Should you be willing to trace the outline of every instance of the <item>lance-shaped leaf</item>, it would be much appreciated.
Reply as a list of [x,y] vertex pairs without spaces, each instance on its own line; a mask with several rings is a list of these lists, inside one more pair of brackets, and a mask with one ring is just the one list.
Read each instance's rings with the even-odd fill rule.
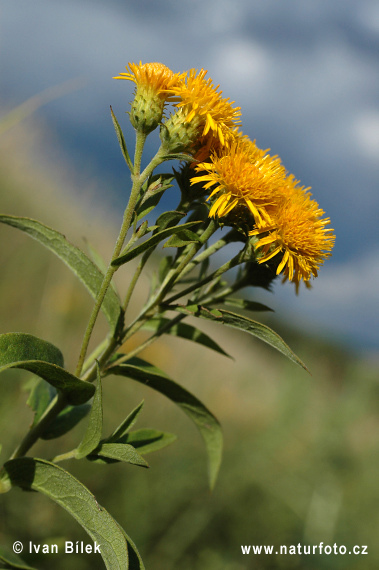
[[[64,235],[46,226],[35,220],[27,218],[5,215],[0,215],[0,222],[10,225],[23,231],[38,241],[58,256],[74,273],[85,286],[93,298],[96,298],[101,286],[104,275],[94,263],[86,256],[84,252],[69,242]],[[122,312],[117,294],[111,286],[106,294],[101,308],[113,332],[116,327]]]
[[100,444],[87,458],[91,460],[105,463],[119,461],[145,467],[149,467],[148,463],[145,461],[132,445],[124,443],[105,443]]
[[156,233],[142,243],[130,250],[123,254],[119,257],[112,261],[112,265],[117,267],[133,259],[148,250],[154,247],[159,243],[168,237],[180,232],[195,225],[199,223],[198,221],[189,222],[176,226],[167,228]]
[[214,486],[221,462],[223,439],[220,424],[213,414],[193,395],[168,377],[165,373],[154,366],[138,358],[132,358],[127,363],[112,367],[108,371],[109,374],[115,374],[125,376],[142,383],[158,391],[176,403],[194,422],[198,428],[204,440],[206,446],[208,457],[208,466],[210,483],[211,489]]
[[233,306],[242,309],[258,312],[268,311],[273,312],[273,310],[267,306],[258,302],[248,300],[241,298],[236,298],[226,297],[222,302],[226,305]]
[[22,560],[22,558],[17,555],[12,551],[6,549],[0,546],[0,563],[4,563],[6,566],[0,566],[2,568],[13,568],[21,570],[38,570],[34,567],[31,567]]
[[143,400],[126,418],[106,440],[109,443],[116,442],[129,431],[136,421],[138,417],[142,410],[144,404]]
[[[169,227],[172,227],[178,224],[181,219],[185,216],[185,212],[175,210],[171,211],[166,211],[159,215],[156,221],[156,225],[161,231]],[[157,233],[157,229],[154,233]]]
[[220,323],[225,325],[251,334],[275,348],[289,359],[309,372],[305,365],[289,347],[279,335],[267,326],[241,315],[233,313],[223,309],[219,309],[209,308],[198,305],[191,305],[185,306],[178,305],[168,307],[172,310],[175,310],[185,314]]
[[6,333],[0,336],[0,372],[12,368],[23,369],[35,374],[46,381],[66,396],[68,403],[75,405],[81,404],[85,402],[93,396],[95,389],[93,385],[83,381],[71,374],[63,368],[63,356],[59,349],[50,343],[32,335],[24,333]]
[[159,450],[174,442],[178,437],[174,434],[168,433],[153,429],[145,428],[144,428],[127,433],[119,440],[131,445],[138,450],[138,453],[142,455]]
[[168,241],[164,244],[163,248],[172,247],[182,247],[192,243],[199,242],[200,238],[197,234],[192,231],[187,229],[188,230],[182,230],[176,233],[170,237]]
[[101,379],[98,364],[97,367],[97,382],[95,394],[93,400],[91,409],[89,413],[89,417],[87,427],[81,442],[76,450],[75,458],[80,459],[90,454],[99,444],[102,436],[103,420],[102,394]]
[[27,490],[37,491],[47,496],[67,511],[73,518],[77,520],[90,536],[99,546],[106,568],[112,570],[145,570],[141,558],[133,543],[117,523],[104,508],[100,506],[93,494],[79,481],[69,473],[57,465],[44,460],[27,457],[10,460],[4,465],[4,469],[12,486],[17,486]]
[[130,158],[123,133],[116,117],[113,111],[112,107],[110,107],[111,115],[113,123],[116,133],[119,144],[124,158],[132,174],[133,174],[134,168],[132,162]]
[[160,158],[165,161],[174,160],[178,160],[188,162],[193,162],[194,160],[193,156],[190,155],[185,153],[174,153],[166,155],[165,155]]
[[[214,341],[206,334],[192,325],[180,322],[175,324],[166,330],[165,329],[165,334],[167,334],[185,339],[202,345],[230,358],[230,356]],[[163,327],[169,325],[170,319],[163,317],[156,317],[146,322],[141,329],[156,332]]]
[[150,213],[158,204],[163,194],[168,188],[172,187],[171,183],[174,177],[170,174],[164,173],[166,174],[159,174],[151,176],[143,186],[143,198],[140,205],[136,208],[137,220],[138,221],[142,219]]

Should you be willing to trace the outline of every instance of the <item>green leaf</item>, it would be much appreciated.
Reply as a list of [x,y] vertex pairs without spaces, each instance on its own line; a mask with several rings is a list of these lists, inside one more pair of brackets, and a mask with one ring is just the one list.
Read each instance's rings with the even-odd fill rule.
[[137,452],[142,455],[156,451],[165,447],[174,442],[177,438],[176,434],[167,433],[152,429],[143,428],[126,434],[122,437],[122,442],[130,444],[139,451]]
[[[101,555],[108,570],[144,570],[143,564],[133,543],[117,523],[104,508],[100,506],[93,494],[80,482],[69,473],[60,467],[45,460],[24,457],[9,461],[4,465],[4,469],[8,475],[12,485],[28,490],[38,491],[47,496],[71,514],[73,518],[79,522],[89,535],[100,547]],[[129,565],[128,550],[132,550],[134,563],[138,560],[139,566]]]
[[103,443],[95,449],[92,453],[88,455],[87,459],[92,460],[100,459],[104,458],[105,460],[100,462],[108,463],[107,458],[113,461],[120,461],[144,467],[149,467],[148,464],[135,449],[132,445],[123,443]]
[[51,402],[57,394],[57,390],[47,382],[39,378],[38,381],[34,383],[27,401],[27,405],[31,408],[34,413],[34,417],[32,427],[34,427],[48,407]]
[[113,123],[116,133],[119,144],[124,158],[132,174],[133,174],[134,170],[134,168],[128,152],[123,133],[115,115],[113,111],[112,107],[110,107],[111,115]]
[[97,448],[100,442],[102,434],[103,420],[102,394],[101,379],[98,364],[97,366],[97,384],[89,416],[87,427],[81,442],[76,450],[75,457],[78,459],[85,457]]
[[177,225],[181,219],[185,216],[186,213],[175,210],[171,211],[166,211],[159,215],[156,221],[156,224],[161,230]]
[[239,308],[257,312],[269,311],[273,312],[273,310],[267,306],[258,302],[248,300],[240,298],[232,298],[228,297],[222,302],[226,305],[234,306]]
[[143,187],[145,197],[136,211],[137,215],[137,221],[141,220],[153,210],[158,204],[162,196],[163,192],[172,186],[171,183],[174,177],[170,174],[163,174],[153,175]]
[[[94,388],[92,384],[83,381],[68,372],[63,367],[63,357],[58,348],[51,344],[30,334],[22,333],[5,333],[0,336],[0,372],[12,368],[24,369],[35,374],[46,381],[60,391],[65,394],[68,402],[75,405],[84,403],[93,396]],[[57,362],[61,364],[54,364]]]
[[172,247],[182,247],[187,245],[193,243],[200,241],[200,237],[195,233],[190,230],[184,230],[176,232],[176,234],[171,236],[168,241],[164,244],[163,248]]
[[249,333],[270,345],[276,349],[292,361],[300,366],[309,372],[306,366],[295,354],[278,334],[265,325],[241,315],[230,312],[223,309],[210,309],[199,305],[183,306],[178,305],[176,306],[170,306],[170,310],[176,310],[182,313],[217,322],[236,329]]
[[129,536],[125,532],[123,528],[119,526],[120,531],[122,532],[127,542],[128,553],[129,559],[129,568],[125,570],[145,570],[145,568],[141,557],[135,545]]
[[208,409],[194,396],[178,384],[172,380],[163,372],[154,366],[138,358],[132,358],[127,363],[112,367],[108,369],[108,373],[125,376],[142,383],[158,391],[176,403],[192,420],[198,428],[204,440],[206,446],[208,457],[208,465],[210,484],[211,489],[214,486],[220,466],[222,453],[222,443],[223,439],[220,425],[218,421]]
[[0,562],[4,562],[6,566],[0,566],[6,568],[14,568],[22,570],[36,570],[36,568],[30,566],[23,561],[22,558],[17,555],[13,552],[0,546]]
[[184,153],[175,153],[171,154],[165,155],[161,157],[161,160],[167,161],[172,160],[177,160],[189,162],[194,162],[194,157],[188,154]]
[[[231,358],[221,347],[206,334],[194,326],[184,323],[179,322],[174,325],[164,332],[167,334],[183,338],[202,345],[230,358]],[[155,332],[170,322],[170,319],[163,317],[156,317],[146,322],[141,328],[141,330],[147,330]]]
[[129,431],[129,429],[133,426],[142,410],[145,401],[142,401],[127,417],[118,427],[106,440],[109,443],[115,442]]
[[156,246],[160,242],[170,236],[183,230],[193,226],[199,223],[198,221],[193,221],[178,226],[170,227],[153,234],[152,236],[142,243],[130,250],[123,254],[119,257],[112,261],[112,265],[117,267],[133,259],[141,254],[146,251]]
[[88,414],[91,409],[91,405],[86,404],[75,406],[67,406],[52,422],[40,436],[43,440],[48,440],[60,437],[72,429]]
[[62,352],[54,345],[33,335],[26,333],[12,333],[5,333],[0,335],[0,367],[17,362],[33,360],[40,360],[62,367],[64,366],[64,360]]
[[[27,218],[4,215],[0,215],[0,222],[10,225],[23,231],[38,241],[58,256],[74,273],[85,286],[93,298],[96,298],[104,277],[102,273],[99,269],[80,249],[73,245],[66,239],[64,235],[46,226],[35,220]],[[107,292],[101,308],[105,315],[113,332],[115,330],[122,312],[118,297],[114,290],[110,287]]]

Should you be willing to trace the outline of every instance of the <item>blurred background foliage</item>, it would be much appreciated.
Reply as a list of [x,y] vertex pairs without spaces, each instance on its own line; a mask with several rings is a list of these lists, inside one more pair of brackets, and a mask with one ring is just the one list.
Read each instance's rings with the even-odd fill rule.
[[[216,489],[210,494],[207,484],[205,453],[201,439],[189,419],[169,401],[145,387],[116,376],[104,382],[105,430],[110,432],[143,398],[146,404],[136,427],[151,427],[178,434],[178,440],[168,448],[148,456],[150,470],[123,464],[104,466],[74,460],[62,465],[83,481],[136,542],[148,570],[232,570],[284,568],[305,569],[375,569],[379,567],[378,533],[379,529],[378,378],[378,358],[356,354],[329,338],[314,337],[311,330],[298,330],[293,323],[281,322],[279,313],[263,320],[279,332],[311,370],[311,376],[259,341],[233,331],[202,324],[234,359],[230,359],[174,338],[162,338],[143,355],[200,398],[221,421],[225,438],[224,459]],[[61,231],[79,247],[85,247],[84,237],[106,258],[118,229],[105,205],[108,190],[96,188],[95,181],[88,180],[88,188],[75,192],[74,177],[65,164],[46,165],[39,154],[40,127],[29,120],[26,127],[17,126],[0,141],[0,212],[33,217]],[[49,252],[17,230],[0,225],[0,332],[20,331],[32,333],[56,344],[64,353],[67,367],[73,368],[92,302],[68,269]],[[63,544],[65,540],[90,542],[86,534],[69,515],[45,497],[15,489],[0,498],[0,544],[10,548],[15,540]],[[0,385],[0,439],[4,461],[31,423],[32,413],[26,406],[27,393],[23,387],[30,375],[12,370],[2,375]],[[317,544],[321,541],[331,545],[368,545],[368,556],[297,556],[241,555],[241,545]],[[27,555],[23,558],[40,569],[67,569],[67,560],[76,570],[103,568],[101,557],[88,555]],[[79,441],[84,425],[80,425],[67,437],[37,444],[32,451],[35,456],[48,457],[71,449]],[[136,294],[135,303],[142,302],[153,269],[149,269]],[[121,291],[126,289],[129,275],[121,270],[117,276]],[[101,321],[97,333],[99,339],[107,327]]]

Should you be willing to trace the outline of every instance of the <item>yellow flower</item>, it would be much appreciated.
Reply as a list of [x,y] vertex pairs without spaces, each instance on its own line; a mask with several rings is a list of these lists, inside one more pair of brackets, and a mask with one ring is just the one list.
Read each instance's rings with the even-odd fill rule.
[[130,120],[135,129],[147,134],[156,128],[162,119],[165,102],[174,99],[169,91],[180,79],[182,75],[173,73],[169,68],[160,63],[150,63],[142,64],[141,61],[138,65],[130,62],[126,67],[127,71],[113,78],[133,81],[136,85],[136,91],[130,114]]
[[208,199],[219,194],[212,206],[209,215],[221,217],[226,215],[237,206],[245,205],[254,216],[256,222],[263,226],[271,221],[268,209],[274,205],[279,198],[280,194],[279,189],[283,184],[286,172],[280,160],[276,157],[272,157],[265,151],[258,148],[252,141],[241,135],[237,134],[232,142],[221,149],[218,153],[214,152],[211,157],[211,163],[205,162],[198,164],[195,168],[196,172],[206,171],[208,174],[191,179],[191,184],[204,182],[204,189],[207,190],[216,185]]
[[[142,61],[138,64],[130,63],[126,66],[127,72],[121,72],[119,76],[114,77],[114,79],[118,79],[129,80],[135,82],[138,88],[146,90],[146,92],[152,92],[164,100],[168,100],[170,96],[166,91],[176,84],[180,76],[179,74],[174,74],[168,67],[163,64],[156,62],[142,64]],[[128,69],[129,65],[130,72]]]
[[297,293],[302,278],[308,287],[310,278],[318,275],[319,268],[330,255],[331,250],[334,244],[335,236],[330,234],[333,230],[325,227],[330,223],[330,218],[323,218],[324,212],[319,206],[316,201],[311,199],[311,194],[303,187],[298,186],[299,182],[292,175],[287,177],[286,184],[281,188],[283,197],[270,212],[272,223],[263,227],[258,223],[256,228],[249,235],[257,235],[262,234],[255,246],[260,249],[262,255],[259,259],[259,263],[263,263],[278,255],[283,256],[277,268],[277,275],[283,271],[284,280],[288,279],[295,283]]
[[179,97],[180,101],[176,103],[177,107],[182,108],[185,113],[187,123],[195,119],[199,124],[199,136],[206,136],[209,132],[220,141],[223,146],[225,144],[225,140],[228,136],[228,131],[234,127],[240,122],[239,118],[241,114],[239,107],[233,108],[233,102],[221,97],[222,91],[219,91],[219,85],[215,87],[210,78],[205,78],[207,71],[202,68],[199,72],[193,69],[188,72],[187,77],[169,89],[169,93],[174,96]]

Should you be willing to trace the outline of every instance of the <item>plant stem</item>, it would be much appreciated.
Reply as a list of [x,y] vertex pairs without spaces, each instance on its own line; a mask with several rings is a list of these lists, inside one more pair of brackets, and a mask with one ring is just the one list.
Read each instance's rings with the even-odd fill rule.
[[179,298],[190,293],[215,279],[230,269],[238,265],[244,260],[245,253],[242,249],[234,258],[224,264],[211,274],[202,280],[197,282],[183,290],[175,294],[165,301],[165,306],[170,304]]
[[84,336],[75,375],[80,376],[90,340],[100,309],[113,276],[119,267],[112,266],[112,261],[120,255],[122,247],[124,243],[126,235],[131,225],[134,209],[138,199],[142,183],[141,182],[140,169],[143,147],[146,139],[146,135],[138,131],[136,139],[135,159],[134,166],[134,174],[132,175],[133,183],[131,193],[128,204],[124,212],[123,220],[120,231],[115,246],[112,257],[105,275],[87,326]]
[[135,349],[127,354],[126,354],[113,363],[109,370],[110,371],[113,366],[117,366],[122,363],[129,360],[138,354],[149,346],[154,342],[162,335],[188,315],[181,314],[176,316],[163,326],[150,337]]
[[193,244],[189,247],[188,251],[184,253],[183,257],[179,258],[177,266],[172,269],[167,275],[160,289],[148,309],[148,310],[157,305],[162,301],[167,292],[182,274],[190,262],[197,252],[211,236],[216,231],[217,227],[215,222],[212,218],[201,236],[199,242]]
[[[85,356],[93,329],[96,320],[107,290],[114,273],[120,267],[112,267],[111,262],[118,257],[121,251],[127,232],[131,225],[133,212],[138,200],[141,187],[143,183],[154,170],[162,161],[162,146],[158,151],[147,167],[139,175],[143,146],[146,136],[137,134],[136,148],[135,157],[135,164],[132,190],[129,202],[124,214],[124,220],[108,270],[111,275],[107,280],[108,271],[105,277],[103,283],[105,291],[100,302],[100,292],[99,295],[99,302],[96,302],[85,335],[86,347],[83,342],[82,350],[84,357],[81,355],[82,362],[79,370],[80,360],[78,363],[76,375],[81,374]],[[125,312],[128,306],[132,292],[142,270],[144,263],[142,267],[138,266],[135,274],[129,287],[126,298],[124,302],[123,311]],[[109,344],[99,361],[100,368],[105,362],[119,344],[117,340],[113,338],[109,340]],[[91,369],[83,380],[92,381],[96,378],[94,365]]]
[[50,460],[51,462],[56,463],[66,460],[70,459],[75,458],[76,454],[76,449],[70,451],[56,456]]
[[43,433],[45,429],[56,416],[66,407],[67,403],[66,397],[62,393],[54,398],[49,406],[34,428],[31,428],[9,459],[14,459],[25,455],[25,454],[39,438]]

